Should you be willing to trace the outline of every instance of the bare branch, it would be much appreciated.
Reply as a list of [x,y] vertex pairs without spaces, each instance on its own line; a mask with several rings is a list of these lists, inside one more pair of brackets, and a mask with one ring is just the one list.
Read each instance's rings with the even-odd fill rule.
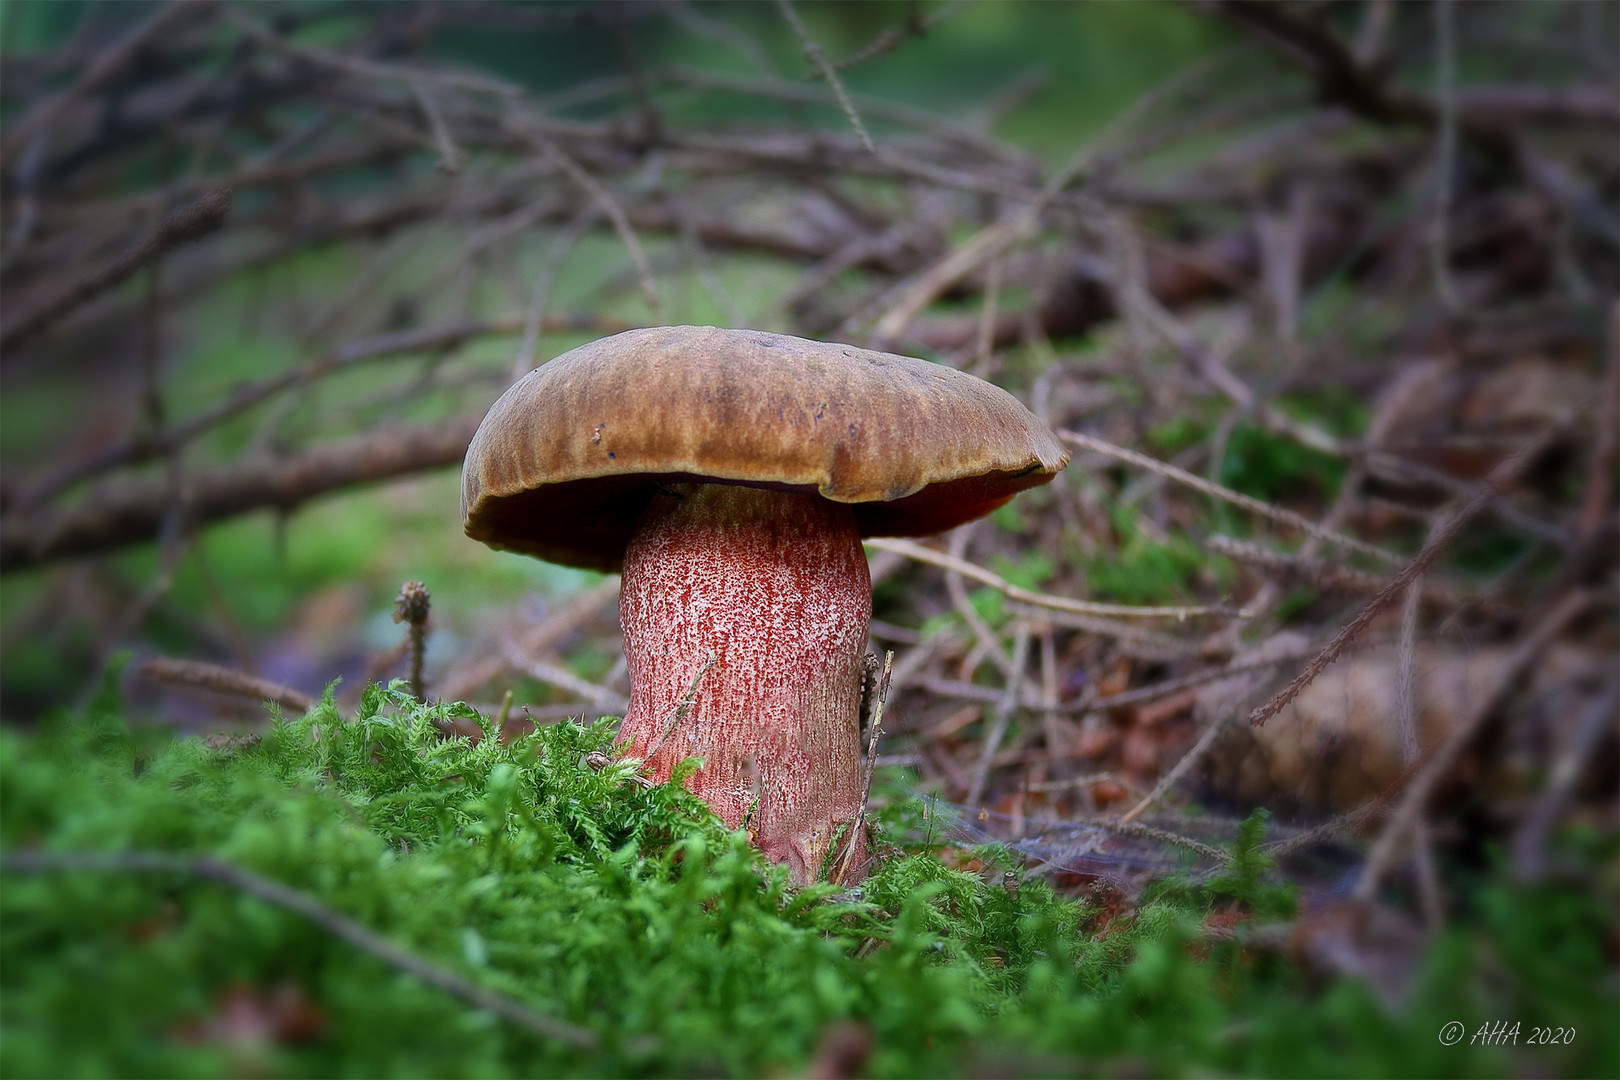
[[484,1009],[535,1034],[586,1051],[599,1047],[598,1036],[586,1028],[537,1012],[521,1002],[474,983],[450,969],[407,950],[309,895],[214,856],[189,856],[150,852],[90,853],[52,853],[28,851],[0,854],[0,868],[9,873],[85,873],[178,875],[230,886],[271,906],[294,913],[372,957],[480,1009]]
[[1419,554],[1398,573],[1318,655],[1286,688],[1250,714],[1250,725],[1260,726],[1294,699],[1323,670],[1335,661],[1349,643],[1364,630],[1393,599],[1420,578],[1466,524],[1482,510],[1492,498],[1505,491],[1569,422],[1567,414],[1496,467],[1485,480],[1481,492],[1436,528]]
[[1240,614],[1234,609],[1220,605],[1162,606],[1138,606],[1088,602],[1033,591],[1014,585],[988,569],[909,540],[893,538],[869,538],[863,541],[869,547],[898,554],[952,571],[994,588],[1010,599],[1050,610],[1080,614],[1138,618],[1168,618],[1180,620],[1196,616],[1217,615],[1235,617]]
[[77,278],[59,293],[37,304],[0,330],[0,352],[8,351],[37,334],[60,317],[131,275],[138,269],[176,247],[198,239],[222,227],[231,205],[232,191],[227,188],[210,191],[164,220],[153,233],[121,253]]
[[318,700],[296,689],[217,665],[198,661],[154,657],[145,661],[138,670],[141,676],[160,683],[190,687],[274,703],[301,714],[315,707]]
[[1226,488],[1166,463],[1097,438],[1070,430],[1058,431],[1060,438],[1080,448],[1094,451],[1129,463],[1231,504],[1293,527],[1321,540],[1374,557],[1385,563],[1398,564],[1399,557],[1383,549],[1338,532],[1325,528],[1294,512]]
[[878,150],[866,129],[836,70],[802,21],[789,0],[776,0],[777,6],[800,42],[804,53],[827,82],[852,128],[868,152],[874,156],[878,156]]
[[[470,412],[433,424],[396,426],[286,456],[263,456],[195,473],[185,479],[182,510],[186,521],[194,527],[261,508],[289,510],[316,496],[360,484],[460,463],[483,414]],[[158,536],[172,501],[166,479],[159,477],[134,480],[59,511],[44,511],[0,521],[0,572],[9,573],[54,560],[98,552],[153,539]]]

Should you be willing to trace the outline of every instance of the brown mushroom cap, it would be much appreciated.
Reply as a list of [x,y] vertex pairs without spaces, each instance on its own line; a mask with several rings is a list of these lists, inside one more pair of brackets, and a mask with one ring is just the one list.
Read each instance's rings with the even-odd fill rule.
[[732,483],[802,492],[853,505],[861,536],[936,533],[989,512],[1023,489],[1045,483],[1070,460],[1052,434],[1010,394],[976,377],[923,360],[757,331],[696,327],[661,327],[627,331],[579,347],[528,373],[495,402],[470,444],[464,464],[462,507],[466,535],[495,547],[583,568],[617,571],[636,522],[659,485],[682,482]]

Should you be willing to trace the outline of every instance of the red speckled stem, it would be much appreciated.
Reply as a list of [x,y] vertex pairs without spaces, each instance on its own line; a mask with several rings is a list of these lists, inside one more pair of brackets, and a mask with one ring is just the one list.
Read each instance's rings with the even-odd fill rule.
[[[869,571],[850,507],[813,496],[731,485],[688,484],[667,487],[645,511],[625,555],[620,606],[632,698],[620,732],[626,754],[646,760],[648,774],[661,782],[687,756],[705,761],[688,785],[733,829],[747,824],[761,850],[774,861],[788,863],[795,883],[808,884],[821,874],[840,827],[854,824],[862,797],[858,725],[862,656],[871,610]],[[678,708],[710,657],[689,711],[675,723]],[[861,835],[849,865],[865,866],[865,835]]]

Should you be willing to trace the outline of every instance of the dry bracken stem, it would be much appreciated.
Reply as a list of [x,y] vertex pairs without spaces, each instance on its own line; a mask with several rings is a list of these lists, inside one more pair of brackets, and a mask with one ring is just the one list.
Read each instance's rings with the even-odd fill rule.
[[542,1037],[591,1051],[600,1045],[597,1036],[587,1029],[537,1012],[519,1002],[477,984],[394,943],[307,894],[214,856],[191,857],[164,853],[128,852],[112,854],[19,852],[0,855],[0,868],[8,873],[79,872],[180,875],[227,885],[270,905],[297,914],[358,949],[477,1008],[487,1010]]
[[1495,497],[1509,488],[1517,477],[1568,423],[1570,417],[1566,414],[1500,464],[1487,477],[1478,495],[1434,530],[1429,541],[1416,557],[1392,579],[1286,688],[1249,715],[1251,725],[1260,726],[1293,700],[1323,670],[1335,661],[1349,643],[1354,640],[1397,595],[1418,580],[1461,529]]

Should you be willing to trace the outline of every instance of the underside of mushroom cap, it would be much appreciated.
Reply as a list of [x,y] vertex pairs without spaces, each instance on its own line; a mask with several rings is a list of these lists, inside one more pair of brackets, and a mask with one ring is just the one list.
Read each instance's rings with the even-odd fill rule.
[[1010,394],[971,375],[923,360],[757,331],[696,327],[665,327],[629,331],[582,346],[530,372],[494,404],[468,449],[463,476],[462,505],[466,534],[490,545],[588,569],[617,570],[636,520],[661,485],[685,482],[731,483],[810,493],[853,505],[861,535],[927,535],[978,517],[1026,488],[1045,483],[1068,462],[1068,455],[1044,426]]

